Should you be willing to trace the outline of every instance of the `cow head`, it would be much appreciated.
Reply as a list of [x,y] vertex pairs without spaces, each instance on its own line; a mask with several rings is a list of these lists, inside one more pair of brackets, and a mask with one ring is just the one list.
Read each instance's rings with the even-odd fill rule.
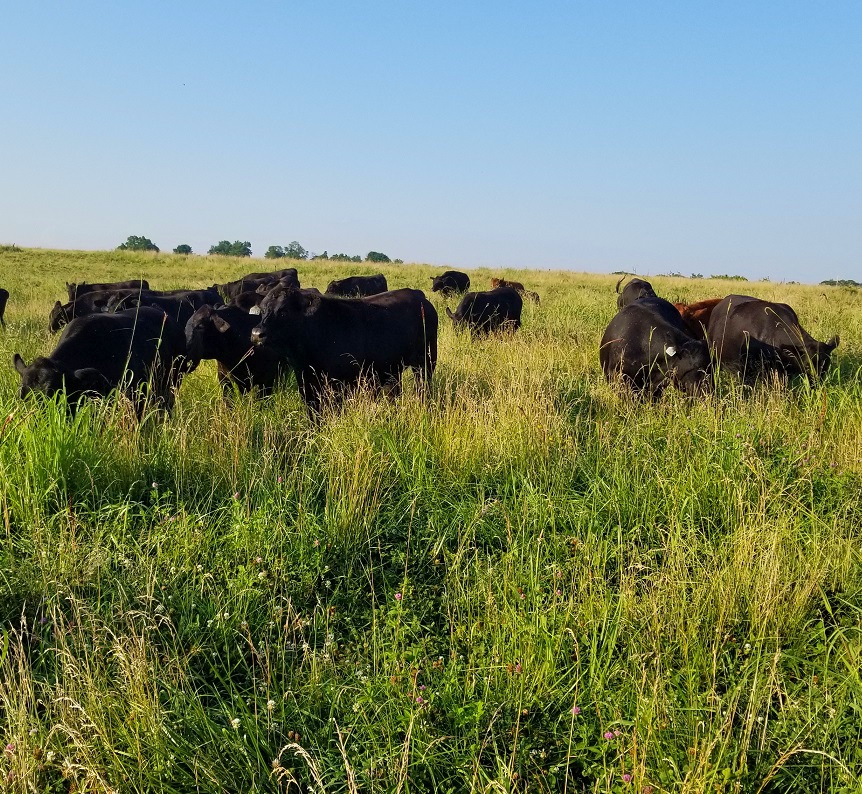
[[219,341],[219,336],[229,331],[232,326],[209,305],[204,305],[195,312],[188,321],[185,328],[186,346],[186,355],[195,366],[202,360],[216,357]]
[[304,323],[318,311],[323,299],[319,293],[301,290],[294,287],[279,285],[269,292],[260,305],[260,323],[252,330],[251,339],[254,344],[268,346],[278,350],[285,350],[292,339],[298,336]]
[[675,385],[682,391],[691,396],[696,396],[710,390],[712,385],[711,364],[708,346],[704,341],[692,340],[678,346],[666,346],[664,351],[666,366]]
[[95,368],[84,368],[71,371],[65,370],[49,358],[37,358],[28,366],[17,352],[13,358],[13,364],[21,379],[19,395],[22,399],[32,394],[42,394],[49,397],[65,389],[70,403],[74,405],[85,393],[105,395],[111,391],[111,383]]
[[49,315],[49,329],[52,333],[56,333],[61,328],[69,322],[73,314],[74,308],[74,303],[61,304],[59,300],[56,302]]

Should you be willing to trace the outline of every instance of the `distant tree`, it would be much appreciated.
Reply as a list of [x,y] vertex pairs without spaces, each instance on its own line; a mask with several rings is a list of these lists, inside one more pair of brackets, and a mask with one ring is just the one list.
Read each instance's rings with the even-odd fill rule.
[[357,255],[355,255],[349,259],[352,262],[360,262],[362,261],[361,256]]
[[856,281],[851,279],[830,279],[819,282],[821,285],[832,286],[836,286],[854,288],[862,287],[862,283]]
[[274,259],[283,258],[285,255],[284,247],[275,245],[269,247],[265,253],[264,256],[269,259]]
[[301,244],[296,241],[292,241],[289,245],[285,246],[284,251],[285,257],[293,259],[307,259],[309,254],[309,253]]
[[393,262],[395,264],[403,264],[404,262],[404,260],[396,258]]
[[702,279],[704,278],[703,274],[699,273],[692,273],[691,276],[692,279]]
[[314,260],[329,260],[329,256],[327,251],[326,250],[321,254],[312,256],[313,261]]
[[117,250],[150,251],[158,252],[160,250],[148,237],[130,235],[125,242],[119,245]]
[[738,275],[723,275],[713,274],[708,278],[715,279],[721,279],[739,281],[749,281],[746,277]]
[[351,262],[361,262],[362,260],[361,256],[354,256],[348,255],[344,253],[338,253],[329,256],[330,261]]
[[241,257],[250,257],[252,253],[250,242],[246,242],[236,241],[232,243],[224,239],[217,244],[210,247],[208,254],[212,255],[214,254],[226,256]]
[[370,251],[366,257],[366,261],[372,262],[387,263],[391,262],[390,258],[386,255],[382,253],[374,251]]
[[192,253],[192,249],[190,245],[186,244],[179,244],[174,250],[173,248],[173,253],[177,254],[188,255]]

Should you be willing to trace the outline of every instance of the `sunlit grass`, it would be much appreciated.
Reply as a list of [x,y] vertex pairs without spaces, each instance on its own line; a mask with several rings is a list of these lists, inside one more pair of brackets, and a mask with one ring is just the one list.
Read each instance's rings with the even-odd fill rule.
[[[260,402],[243,397],[226,406],[209,364],[185,380],[172,417],[150,416],[140,425],[124,400],[90,404],[72,418],[56,403],[29,405],[16,400],[12,352],[31,358],[52,349],[46,314],[67,281],[147,277],[155,287],[204,286],[264,265],[219,258],[14,250],[0,254],[0,284],[12,292],[0,354],[10,365],[0,371],[0,610],[2,617],[0,696],[1,785],[13,791],[325,791],[857,792],[862,774],[862,545],[862,330],[858,293],[846,289],[654,278],[659,294],[697,299],[739,290],[791,303],[815,337],[841,333],[835,368],[823,386],[764,384],[749,392],[725,381],[711,397],[693,402],[671,392],[655,405],[636,401],[605,383],[598,368],[597,343],[614,310],[613,276],[507,271],[542,295],[541,307],[527,306],[523,329],[512,337],[479,341],[454,334],[435,295],[441,316],[440,363],[427,406],[408,388],[394,403],[357,394],[344,409],[312,423],[293,388]],[[392,286],[428,286],[432,268],[416,265],[373,267],[300,262],[302,283],[322,287],[335,276],[383,270]],[[481,288],[492,271],[470,273]]]

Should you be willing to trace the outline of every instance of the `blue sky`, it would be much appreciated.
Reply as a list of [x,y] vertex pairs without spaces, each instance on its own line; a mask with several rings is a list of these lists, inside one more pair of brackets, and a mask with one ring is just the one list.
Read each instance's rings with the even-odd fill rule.
[[455,266],[544,267],[599,271],[735,273],[804,282],[862,274],[862,3],[483,2],[174,2],[6,3],[0,65],[0,243],[63,248],[111,248],[133,233],[151,237],[165,251],[184,241],[200,253],[220,239],[249,240],[258,256],[270,245],[299,240],[308,250],[365,254],[372,248],[406,260]]

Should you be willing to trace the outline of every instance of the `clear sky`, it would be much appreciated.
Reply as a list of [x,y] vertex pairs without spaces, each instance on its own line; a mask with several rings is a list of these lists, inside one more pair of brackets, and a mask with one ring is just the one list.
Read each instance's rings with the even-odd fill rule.
[[844,276],[862,281],[862,2],[826,2],[469,2],[353,1],[194,2],[152,0],[134,3],[112,2],[8,2],[0,15],[0,242],[42,247],[113,248],[131,234],[146,235],[165,251],[184,241],[201,253],[220,239],[249,240],[257,257],[269,246],[297,240],[310,250],[366,254],[371,248],[407,260],[455,266],[545,267],[603,271],[732,273],[804,282]]

